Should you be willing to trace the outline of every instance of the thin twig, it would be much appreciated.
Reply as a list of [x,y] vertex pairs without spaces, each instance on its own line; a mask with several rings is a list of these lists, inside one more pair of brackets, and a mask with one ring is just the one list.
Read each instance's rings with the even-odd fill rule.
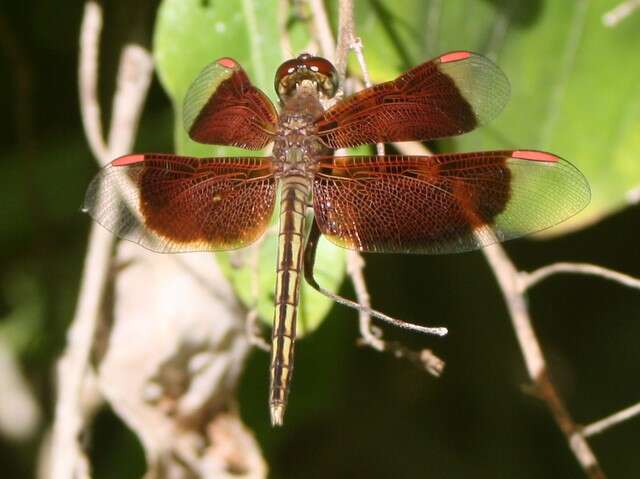
[[[114,236],[94,223],[91,230],[78,301],[74,317],[68,332],[66,349],[58,364],[58,394],[55,412],[52,445],[52,479],[88,478],[90,467],[79,442],[85,419],[82,409],[82,392],[89,369],[89,360],[110,270]],[[151,79],[152,59],[148,52],[137,46],[128,46],[123,50],[118,71],[117,89],[114,98],[111,129],[107,148],[103,137],[97,91],[99,41],[102,24],[102,9],[98,3],[91,1],[86,3],[80,36],[79,81],[82,117],[88,142],[99,163],[105,164],[112,158],[127,152],[132,146],[137,124]]]
[[613,27],[615,26],[624,19],[633,13],[636,9],[640,8],[640,0],[627,0],[606,13],[602,17],[602,22],[605,26],[609,27]]
[[569,445],[579,463],[586,474],[593,479],[601,479],[605,477],[599,464],[589,445],[570,415],[549,377],[543,353],[533,328],[526,301],[518,286],[518,272],[500,244],[494,244],[483,250],[503,293],[516,335],[525,360],[529,376],[536,386],[539,397],[546,403],[556,422],[564,434]]
[[582,428],[582,432],[585,437],[589,437],[600,433],[635,416],[640,415],[640,403],[636,403],[636,404],[615,413],[591,424]]
[[95,158],[102,159],[107,157],[107,147],[104,139],[101,116],[101,110],[98,100],[97,90],[99,43],[103,21],[101,6],[96,2],[90,1],[86,3],[80,33],[79,66],[78,76],[81,114],[86,138]]
[[[425,349],[416,351],[408,348],[398,341],[380,341],[382,347],[381,351],[390,352],[394,357],[405,359],[434,376],[439,377],[442,373],[444,369],[445,363],[429,349]],[[357,345],[372,347],[372,345],[364,338],[360,338]]]
[[89,359],[98,322],[99,312],[106,289],[114,237],[107,231],[94,223],[91,229],[77,305],[73,321],[67,333],[67,347],[57,365],[58,389],[54,419],[51,456],[52,464],[51,479],[88,478],[90,468],[78,440],[84,425],[84,418],[82,412],[82,392],[84,381],[89,369]]
[[319,41],[322,55],[330,61],[333,61],[336,48],[336,46],[324,4],[324,0],[309,0],[313,14],[313,24],[316,31],[316,36]]
[[340,0],[339,5],[339,17],[338,34],[337,49],[335,53],[335,66],[342,83],[346,77],[348,54],[350,50],[354,33],[353,8],[353,4],[352,0]]
[[[501,245],[496,243],[484,249],[483,252],[495,275],[506,302],[521,351],[523,355],[529,376],[536,386],[539,397],[546,403],[558,425],[563,432],[572,451],[585,472],[591,478],[605,478],[604,474],[579,427],[574,422],[549,377],[543,353],[533,328],[526,300],[523,294],[524,289],[521,285],[523,280]],[[415,142],[411,147],[411,151],[402,151],[406,154],[429,154],[428,150]]]
[[[339,7],[338,49],[336,55],[336,68],[341,78],[345,78],[346,74],[348,55],[348,51],[353,51],[356,56],[362,75],[365,89],[371,87],[372,83],[364,56],[363,49],[363,44],[360,38],[356,34],[354,15],[354,7],[353,0],[340,0]],[[384,143],[376,143],[376,153],[381,156],[385,155],[385,147]]]
[[631,288],[640,289],[640,279],[597,265],[586,263],[557,262],[540,268],[532,272],[519,272],[519,287],[521,292],[526,291],[545,279],[556,274],[575,274],[590,275],[610,280]]

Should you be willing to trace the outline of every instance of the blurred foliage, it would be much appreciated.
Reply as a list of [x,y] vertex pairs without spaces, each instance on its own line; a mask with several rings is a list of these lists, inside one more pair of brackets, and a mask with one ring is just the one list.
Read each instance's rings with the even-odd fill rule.
[[[448,362],[443,378],[435,380],[402,361],[354,346],[357,330],[354,312],[336,306],[316,333],[307,337],[297,347],[296,372],[286,426],[281,431],[270,428],[266,409],[268,356],[260,351],[251,356],[240,390],[240,407],[248,426],[255,431],[275,477],[369,477],[494,478],[583,477],[545,407],[519,387],[528,380],[501,297],[480,253],[443,257],[367,256],[367,275],[375,307],[403,319],[448,326],[451,334],[444,339],[418,337],[389,329],[385,334],[417,347],[430,347]],[[640,40],[640,12],[611,29],[601,26],[600,17],[617,1],[489,0],[356,0],[356,17],[374,79],[383,80],[443,50],[466,48],[490,53],[511,78],[513,101],[496,123],[475,133],[434,145],[441,150],[513,147],[546,148],[570,159],[585,172],[595,190],[592,209],[578,218],[589,219],[616,210],[628,188],[639,183],[639,102],[637,83],[640,60],[633,50]],[[78,112],[76,75],[77,35],[83,6],[80,0],[61,3],[33,0],[27,3],[5,2],[0,10],[0,87],[2,162],[0,224],[0,331],[19,358],[49,420],[53,409],[52,365],[64,345],[65,330],[74,308],[90,220],[78,212],[84,190],[97,166],[86,148]],[[553,377],[577,421],[585,423],[636,402],[640,297],[632,291],[593,278],[562,276],[546,282],[531,293],[530,304]],[[203,65],[219,56],[236,56],[262,88],[272,95],[271,77],[281,51],[273,39],[277,16],[266,7],[277,2],[201,0],[202,8],[229,11],[231,3],[239,18],[220,33],[204,14],[192,28],[210,30],[184,46],[175,30],[175,54],[184,58],[174,80],[183,89]],[[640,276],[640,253],[636,236],[640,228],[638,208],[629,208],[586,230],[547,242],[517,241],[507,247],[519,267],[529,269],[558,260],[589,261]],[[110,412],[103,412],[88,440],[97,478],[140,477],[144,460],[138,441]],[[171,105],[180,106],[178,90],[170,98],[154,83],[141,125],[137,151],[170,151],[179,129]],[[634,477],[640,469],[636,446],[640,428],[637,418],[593,439],[593,446],[610,477]],[[101,68],[101,88],[107,126],[115,68],[123,36],[128,33],[133,2],[107,0]],[[3,477],[33,478],[42,435],[23,445],[0,440]],[[256,7],[255,21],[265,37],[261,62],[250,56],[251,39],[242,19],[247,7]],[[293,21],[295,49],[304,48],[306,26]],[[25,136],[20,117],[31,110],[31,133]],[[149,44],[153,13],[147,10],[148,30],[139,37]],[[17,57],[9,54],[7,37],[17,46]],[[178,136],[178,150],[188,151]],[[173,80],[162,76],[165,88]],[[320,254],[319,267],[328,267]],[[213,154],[206,147],[197,154]]]

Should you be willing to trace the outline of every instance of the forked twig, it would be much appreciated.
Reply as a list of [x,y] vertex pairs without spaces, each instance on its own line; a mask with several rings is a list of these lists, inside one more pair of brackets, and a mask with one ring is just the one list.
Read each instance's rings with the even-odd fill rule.
[[[573,420],[551,380],[549,376],[543,352],[534,330],[524,294],[527,288],[553,274],[560,272],[575,272],[585,274],[596,274],[594,269],[587,271],[586,266],[597,269],[601,276],[608,277],[603,273],[606,271],[617,280],[633,278],[592,265],[581,265],[583,269],[571,270],[571,263],[559,263],[560,267],[552,265],[549,269],[543,268],[531,274],[519,272],[500,244],[496,243],[483,249],[486,258],[495,275],[504,297],[529,376],[535,386],[538,397],[546,403],[556,422],[564,434],[572,451],[588,477],[601,479],[605,476],[595,456],[586,440],[586,434]],[[415,142],[403,154],[431,154],[428,150]]]
[[518,286],[518,272],[500,244],[495,244],[484,248],[483,252],[496,277],[507,305],[519,345],[523,355],[529,376],[535,385],[538,396],[546,403],[556,422],[564,434],[574,455],[587,475],[594,479],[601,479],[605,477],[603,472],[595,456],[580,429],[573,420],[551,381],[547,371],[546,361],[532,325],[526,301]]
[[[77,306],[73,320],[68,332],[66,349],[58,364],[58,394],[55,412],[52,443],[52,479],[88,478],[90,466],[79,442],[85,419],[82,402],[83,388],[90,370],[89,360],[110,270],[114,240],[113,234],[93,223],[91,231]],[[137,46],[128,46],[123,50],[118,71],[118,84],[114,99],[111,130],[108,146],[103,137],[97,91],[99,41],[102,27],[102,9],[97,2],[88,1],[85,6],[80,38],[79,82],[83,124],[89,144],[98,161],[104,166],[111,158],[127,152],[132,146],[137,123],[151,78],[152,62],[150,54]]]
[[614,27],[624,19],[632,14],[636,10],[640,7],[640,0],[626,0],[609,11],[605,13],[602,17],[602,22],[605,26],[610,27]]

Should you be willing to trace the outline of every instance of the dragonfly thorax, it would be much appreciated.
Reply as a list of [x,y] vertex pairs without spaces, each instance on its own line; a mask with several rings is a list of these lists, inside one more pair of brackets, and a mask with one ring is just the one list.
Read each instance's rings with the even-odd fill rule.
[[284,101],[278,123],[277,132],[274,141],[273,155],[277,161],[280,171],[286,172],[306,173],[306,166],[313,162],[314,156],[328,153],[326,147],[319,141],[315,121],[324,111],[316,90],[312,88],[297,88],[296,93]]

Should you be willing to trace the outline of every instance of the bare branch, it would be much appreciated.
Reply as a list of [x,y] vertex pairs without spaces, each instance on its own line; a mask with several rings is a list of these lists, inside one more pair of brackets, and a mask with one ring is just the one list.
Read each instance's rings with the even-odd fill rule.
[[57,366],[58,388],[54,418],[51,459],[52,463],[51,479],[89,478],[89,465],[78,441],[81,432],[84,426],[85,417],[82,413],[82,391],[85,378],[88,373],[90,354],[98,322],[100,306],[106,289],[114,238],[109,232],[96,224],[92,225],[75,315],[67,334],[67,344],[66,349]]
[[496,244],[482,250],[491,267],[502,290],[512,321],[517,338],[524,357],[529,377],[534,380],[542,374],[546,367],[543,354],[532,326],[525,298],[521,294],[517,285],[518,272],[502,247]]
[[424,155],[428,156],[434,154],[429,150],[427,149],[425,145],[419,142],[413,141],[415,142],[397,142],[393,144],[398,151],[404,155],[411,155],[409,156],[418,155]]
[[636,9],[640,8],[640,0],[627,0],[606,13],[602,17],[602,22],[605,26],[609,27],[613,27],[615,26],[624,19],[633,13]]
[[[58,395],[56,404],[52,443],[52,479],[84,478],[89,477],[89,464],[78,441],[86,419],[82,405],[82,394],[89,367],[90,355],[110,270],[114,236],[94,223],[91,232],[76,311],[68,332],[66,349],[58,364]],[[137,123],[151,78],[152,62],[150,55],[140,47],[130,45],[124,49],[119,66],[109,142],[107,148],[103,136],[97,91],[99,39],[102,25],[102,9],[98,3],[91,1],[86,3],[80,36],[80,52],[79,81],[82,117],[87,139],[94,154],[101,164],[105,164],[109,159],[127,152],[132,146]]]
[[640,289],[640,280],[631,276],[593,264],[585,263],[558,262],[543,267],[531,272],[519,272],[519,290],[523,292],[549,277],[556,274],[574,274],[591,275],[619,283],[625,286],[636,289]]
[[585,437],[589,437],[601,433],[607,429],[632,418],[635,416],[640,415],[640,403],[636,403],[636,404],[615,413],[591,424],[582,428],[582,432]]
[[117,86],[113,101],[112,116],[109,133],[107,158],[103,159],[102,164],[106,164],[114,158],[130,152],[134,142],[138,124],[152,76],[153,70],[153,60],[150,52],[138,45],[131,44],[125,46],[121,55],[117,77]]
[[339,18],[338,35],[337,50],[335,54],[335,66],[341,80],[345,79],[346,75],[348,54],[350,50],[354,35],[354,23],[353,16],[354,8],[352,0],[340,0],[339,5]]
[[[436,377],[440,376],[444,369],[445,363],[429,349],[425,349],[417,351],[412,350],[408,348],[401,343],[396,341],[380,341],[382,347],[381,351],[390,352],[395,358],[403,358]],[[373,347],[363,336],[358,342],[359,345]]]
[[330,25],[324,5],[324,0],[309,0],[313,13],[313,23],[316,35],[319,41],[322,55],[330,61],[333,61],[336,47]]
[[86,3],[80,33],[79,69],[78,73],[79,79],[80,104],[85,136],[95,157],[101,159],[107,157],[107,148],[102,129],[101,111],[98,99],[97,89],[99,44],[103,21],[102,10],[98,2],[90,1]]
[[545,360],[530,318],[526,301],[518,286],[518,272],[500,244],[494,244],[483,250],[500,286],[507,305],[520,348],[523,354],[529,375],[535,385],[540,398],[546,403],[558,425],[564,434],[574,455],[586,474],[593,479],[605,477],[588,443],[573,420],[548,376]]
[[[549,378],[543,353],[532,325],[524,292],[538,282],[551,275],[563,272],[568,273],[595,274],[634,287],[639,287],[640,281],[629,276],[594,265],[565,263],[559,263],[542,268],[532,273],[518,272],[502,247],[497,243],[483,250],[501,288],[525,362],[529,376],[534,383],[539,397],[546,403],[558,425],[565,435],[570,447],[585,472],[592,478],[603,478],[604,474],[586,440],[586,436],[573,420]],[[403,154],[419,155],[431,153],[421,144],[413,141],[413,143],[399,143],[395,145]]]

